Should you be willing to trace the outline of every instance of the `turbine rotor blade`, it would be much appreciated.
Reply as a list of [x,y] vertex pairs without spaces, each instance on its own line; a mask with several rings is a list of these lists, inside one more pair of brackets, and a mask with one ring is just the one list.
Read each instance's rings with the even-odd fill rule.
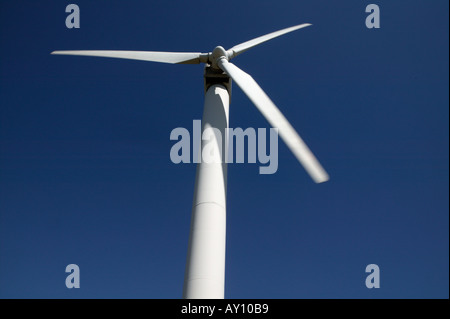
[[240,54],[246,51],[255,46],[272,39],[293,31],[306,27],[311,26],[311,24],[307,23],[306,23],[294,26],[277,31],[261,36],[234,46],[230,49],[227,51],[232,51],[230,59],[231,58],[235,57]]
[[233,79],[273,127],[278,129],[279,134],[288,147],[293,153],[316,183],[324,182],[328,180],[329,176],[304,142],[292,126],[280,111],[251,76],[243,71],[233,64],[223,58],[218,61],[218,66]]
[[145,51],[128,51],[96,50],[75,50],[73,51],[54,51],[50,54],[61,55],[68,55],[87,56],[102,57],[117,58],[138,60],[147,61],[167,63],[176,64],[176,63],[185,64],[199,64],[202,58],[203,60],[206,54],[189,52],[167,52]]

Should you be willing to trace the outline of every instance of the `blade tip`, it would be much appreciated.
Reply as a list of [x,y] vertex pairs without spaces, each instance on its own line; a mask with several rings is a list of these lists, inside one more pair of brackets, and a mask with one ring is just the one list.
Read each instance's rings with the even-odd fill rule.
[[326,182],[331,178],[329,176],[326,172],[325,174],[320,176],[316,176],[314,179],[315,183],[320,184]]

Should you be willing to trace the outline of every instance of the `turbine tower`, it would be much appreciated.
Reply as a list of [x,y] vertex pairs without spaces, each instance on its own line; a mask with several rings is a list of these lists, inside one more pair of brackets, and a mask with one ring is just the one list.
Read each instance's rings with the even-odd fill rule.
[[[205,97],[202,124],[202,136],[210,136],[206,143],[202,137],[199,153],[200,158],[197,167],[186,266],[183,293],[183,298],[192,299],[224,299],[225,259],[227,166],[225,159],[226,150],[222,150],[221,146],[226,144],[226,130],[229,126],[229,105],[232,79],[238,85],[273,127],[278,129],[278,134],[317,184],[327,181],[329,176],[292,126],[252,77],[230,62],[233,58],[255,46],[282,35],[312,25],[305,23],[267,34],[237,45],[228,50],[220,46],[215,47],[213,51],[208,53],[180,52],[130,51],[87,50],[69,51],[54,51],[50,54],[89,56],[119,58],[178,64],[192,64],[205,63]],[[208,144],[208,152],[216,155],[216,160],[205,161],[203,157],[206,144]],[[219,130],[221,134],[215,134],[213,129]]]

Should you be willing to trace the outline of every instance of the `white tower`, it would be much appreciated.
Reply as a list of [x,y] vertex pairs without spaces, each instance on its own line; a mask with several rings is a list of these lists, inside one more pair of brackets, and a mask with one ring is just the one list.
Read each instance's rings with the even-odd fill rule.
[[226,131],[229,122],[230,80],[221,70],[213,70],[208,64],[205,69],[205,99],[202,123],[202,138],[200,152],[200,161],[197,167],[191,221],[189,241],[183,292],[183,298],[192,299],[224,299],[225,264],[226,228],[226,203],[227,165],[225,160],[226,148]]

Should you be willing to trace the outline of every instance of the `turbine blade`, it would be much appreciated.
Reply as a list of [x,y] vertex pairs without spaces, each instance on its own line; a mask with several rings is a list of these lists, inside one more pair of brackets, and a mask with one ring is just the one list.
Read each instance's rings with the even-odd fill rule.
[[141,51],[122,51],[100,50],[77,50],[73,51],[54,51],[50,54],[63,55],[70,55],[87,56],[104,57],[117,58],[130,59],[155,62],[170,63],[174,64],[178,63],[183,64],[196,64],[200,63],[200,59],[201,53],[183,52],[163,52]]
[[311,26],[311,24],[307,23],[306,23],[287,28],[267,34],[248,41],[242,43],[232,47],[233,48],[229,49],[233,51],[232,57],[234,57],[246,51],[255,46],[272,39],[293,31],[306,27]]
[[278,128],[279,135],[303,166],[316,183],[324,182],[328,180],[329,176],[304,142],[292,126],[280,111],[251,76],[243,71],[233,64],[223,58],[218,61],[219,67],[233,79],[255,105],[263,115],[274,128]]

